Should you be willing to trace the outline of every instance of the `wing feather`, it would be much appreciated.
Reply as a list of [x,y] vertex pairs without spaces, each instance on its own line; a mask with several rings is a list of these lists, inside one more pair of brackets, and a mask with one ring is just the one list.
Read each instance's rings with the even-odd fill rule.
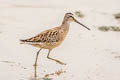
[[23,42],[27,42],[40,43],[49,43],[58,42],[60,40],[59,35],[59,30],[55,29],[49,29],[51,30],[47,30],[42,32],[36,36],[25,40],[20,40]]

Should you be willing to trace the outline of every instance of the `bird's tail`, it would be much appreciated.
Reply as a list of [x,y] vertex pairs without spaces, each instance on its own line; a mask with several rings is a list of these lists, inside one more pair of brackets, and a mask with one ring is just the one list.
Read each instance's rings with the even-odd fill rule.
[[33,44],[35,43],[30,43],[32,42],[27,39],[25,40],[20,40],[20,44]]
[[25,40],[20,40],[20,44],[24,44],[28,41]]

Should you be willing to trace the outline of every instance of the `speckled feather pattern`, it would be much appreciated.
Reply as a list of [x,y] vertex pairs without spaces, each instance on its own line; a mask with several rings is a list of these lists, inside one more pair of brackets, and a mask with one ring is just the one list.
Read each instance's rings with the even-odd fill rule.
[[44,31],[37,35],[31,38],[24,40],[20,40],[24,43],[25,43],[41,48],[48,49],[52,49],[60,45],[61,43],[64,39],[66,35],[66,32],[63,32],[65,31],[60,28],[62,27],[55,27],[55,28]]

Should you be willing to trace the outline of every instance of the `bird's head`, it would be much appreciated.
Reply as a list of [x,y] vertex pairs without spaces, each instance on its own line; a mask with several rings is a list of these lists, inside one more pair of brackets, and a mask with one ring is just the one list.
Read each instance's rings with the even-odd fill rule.
[[74,21],[75,22],[81,25],[89,30],[91,29],[87,27],[75,19],[73,14],[71,13],[66,13],[64,17],[64,22],[65,22],[69,23]]

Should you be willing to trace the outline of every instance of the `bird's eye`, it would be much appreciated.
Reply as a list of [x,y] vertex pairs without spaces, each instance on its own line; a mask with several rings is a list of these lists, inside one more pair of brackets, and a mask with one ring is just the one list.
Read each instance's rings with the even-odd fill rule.
[[72,16],[68,16],[68,18],[72,18]]

